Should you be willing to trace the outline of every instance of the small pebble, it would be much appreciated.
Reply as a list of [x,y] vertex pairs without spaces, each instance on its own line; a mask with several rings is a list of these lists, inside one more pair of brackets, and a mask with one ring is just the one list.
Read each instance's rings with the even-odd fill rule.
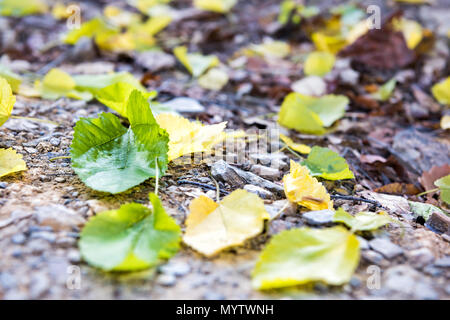
[[16,234],[11,237],[11,241],[15,244],[21,244],[25,243],[26,239],[26,236],[23,234],[21,233],[17,233],[19,234]]
[[156,281],[159,285],[170,287],[176,284],[176,278],[174,275],[170,274],[162,274],[160,275],[159,275]]

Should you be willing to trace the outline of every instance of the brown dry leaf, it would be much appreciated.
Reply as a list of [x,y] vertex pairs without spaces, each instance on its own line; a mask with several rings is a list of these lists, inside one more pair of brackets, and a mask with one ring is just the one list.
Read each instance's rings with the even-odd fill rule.
[[393,14],[383,26],[381,29],[373,29],[357,39],[354,43],[346,47],[339,52],[339,56],[351,58],[353,61],[367,65],[374,68],[385,69],[397,69],[402,68],[412,63],[416,58],[415,52],[408,48],[408,47],[402,32],[394,30],[390,22],[394,16]]
[[401,183],[395,182],[396,183],[391,183],[375,189],[375,192],[391,194],[400,195],[413,195],[417,194],[421,191],[418,189],[412,184]]
[[450,174],[450,164],[446,164],[442,166],[433,166],[430,170],[426,171],[425,170],[420,178],[419,176],[419,181],[426,191],[434,189],[436,189],[436,186],[434,184],[435,181]]

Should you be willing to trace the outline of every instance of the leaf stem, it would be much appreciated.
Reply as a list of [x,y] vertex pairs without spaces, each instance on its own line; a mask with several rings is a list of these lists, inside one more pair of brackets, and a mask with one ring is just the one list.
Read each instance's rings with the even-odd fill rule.
[[421,193],[417,194],[417,196],[421,196],[426,194],[435,192],[439,190],[439,188],[434,188],[436,189],[430,189],[432,190],[425,191]]
[[59,123],[49,120],[45,119],[41,119],[30,117],[15,116],[11,116],[10,118],[17,119],[27,120],[35,122],[41,122],[50,124],[59,126]]
[[156,157],[155,160],[156,173],[155,180],[156,178],[155,186],[155,193],[158,197],[159,181],[159,172],[158,161]]
[[71,159],[71,156],[57,156],[59,157],[54,157],[49,159],[49,161],[53,161],[61,159]]

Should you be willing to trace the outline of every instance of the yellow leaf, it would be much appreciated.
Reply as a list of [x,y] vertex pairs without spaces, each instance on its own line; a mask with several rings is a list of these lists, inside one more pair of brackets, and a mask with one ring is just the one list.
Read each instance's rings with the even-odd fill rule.
[[212,256],[225,249],[234,246],[241,245],[244,241],[261,233],[263,229],[264,221],[268,214],[265,209],[263,201],[256,195],[241,189],[238,189],[227,196],[218,204],[206,196],[201,196],[193,200],[190,205],[190,213],[186,221],[186,232],[182,240],[192,248],[206,256]]
[[280,139],[290,148],[294,150],[303,154],[309,154],[311,150],[312,149],[308,146],[304,144],[295,143],[293,140],[286,136],[282,134],[280,134]]
[[367,33],[369,29],[368,30],[368,25],[366,20],[365,19],[359,22],[350,29],[346,36],[347,44],[350,44],[357,40],[359,37]]
[[308,208],[314,211],[319,210],[328,209],[333,210],[333,203],[330,199],[330,196],[324,186],[318,182],[316,178],[312,177],[307,167],[301,165],[291,160],[290,165],[290,173],[284,176],[283,179],[285,193],[288,200]]
[[450,105],[450,77],[447,77],[446,79],[434,85],[431,89],[433,95],[438,102],[442,104],[449,105]]
[[68,12],[68,7],[61,2],[57,2],[53,7],[51,12],[53,17],[58,20],[66,19],[71,16],[71,12],[69,10]]
[[229,79],[228,74],[223,70],[219,68],[214,68],[209,70],[206,74],[202,75],[198,80],[199,85],[204,88],[211,90],[220,91],[227,83]]
[[328,52],[324,52],[316,51],[309,54],[305,62],[304,69],[304,73],[307,75],[313,75],[322,76],[330,72],[334,65],[335,61],[335,56]]
[[287,56],[291,51],[290,46],[286,42],[280,41],[266,41],[260,44],[253,44],[247,49],[252,53],[267,57],[283,58]]
[[433,0],[395,0],[395,1],[404,3],[413,4],[430,4],[434,2]]
[[177,58],[194,77],[198,77],[204,73],[208,69],[216,66],[220,63],[219,59],[213,55],[203,55],[199,53],[188,53],[186,46],[179,46],[174,49],[174,53]]
[[7,81],[3,78],[0,78],[0,126],[1,126],[7,121],[11,114],[14,105],[16,100],[14,95],[13,94],[10,86]]
[[346,39],[343,38],[340,34],[323,32],[318,31],[312,34],[311,38],[316,47],[320,51],[325,51],[330,53],[335,54],[342,48],[347,45]]
[[421,25],[417,22],[409,19],[402,18],[394,21],[394,28],[398,31],[402,32],[406,41],[408,48],[413,49],[419,44],[423,37],[423,30]]
[[233,6],[237,3],[237,0],[194,0],[194,6],[198,8],[203,10],[216,12],[221,13],[226,13],[230,11]]
[[103,13],[106,18],[111,22],[118,26],[123,27],[131,25],[135,23],[139,23],[140,19],[138,14],[123,10],[120,8],[113,5],[109,5],[104,8]]
[[26,170],[27,168],[25,163],[22,158],[22,155],[16,153],[16,151],[11,148],[7,149],[0,149],[0,177],[16,172]]
[[202,152],[209,151],[213,146],[222,141],[226,137],[223,131],[227,123],[225,122],[213,125],[204,125],[199,122],[192,122],[181,116],[167,113],[163,113],[156,116],[156,120],[160,126],[168,132],[169,136],[169,150],[168,155],[169,161],[173,160],[184,155],[196,152]]
[[440,124],[441,128],[445,130],[448,129],[450,129],[450,115],[444,115],[441,119]]
[[83,92],[75,90],[76,86],[76,83],[72,76],[65,72],[59,69],[55,68],[49,71],[45,76],[41,82],[37,81],[35,85],[35,89],[38,90],[43,98],[55,100],[61,97],[67,97],[75,99],[79,99],[88,100],[92,99],[92,95],[88,92]]

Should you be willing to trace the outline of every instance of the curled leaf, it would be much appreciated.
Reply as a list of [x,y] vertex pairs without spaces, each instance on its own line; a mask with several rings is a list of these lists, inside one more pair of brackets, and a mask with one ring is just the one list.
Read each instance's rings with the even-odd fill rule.
[[333,210],[333,203],[330,199],[330,196],[324,186],[318,182],[316,178],[312,177],[307,167],[301,165],[291,160],[290,165],[290,173],[284,176],[283,179],[285,193],[288,200],[308,208],[314,211],[326,209]]
[[217,57],[213,55],[203,55],[199,53],[188,53],[187,48],[183,46],[179,46],[174,49],[174,53],[177,58],[194,77],[198,77],[204,73],[207,70],[218,65],[219,61]]
[[226,122],[212,125],[204,125],[199,122],[192,122],[181,116],[167,113],[163,113],[156,116],[156,120],[161,128],[165,129],[169,135],[169,150],[168,157],[170,161],[187,154],[209,151],[213,146],[220,142],[226,137],[223,131],[226,125]]
[[307,154],[311,152],[311,148],[308,146],[304,144],[296,143],[293,140],[286,136],[282,134],[280,134],[280,138],[287,146],[295,151],[299,152],[303,154]]

